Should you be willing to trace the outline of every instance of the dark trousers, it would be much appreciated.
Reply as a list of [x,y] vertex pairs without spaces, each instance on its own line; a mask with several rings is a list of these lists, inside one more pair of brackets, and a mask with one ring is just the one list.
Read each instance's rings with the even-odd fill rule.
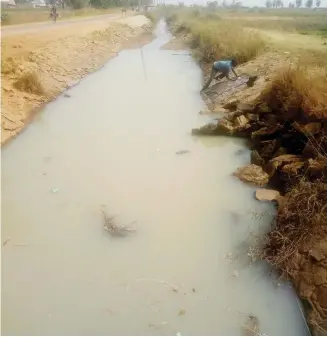
[[[201,93],[202,92],[208,88],[215,76],[219,71],[218,72],[214,66],[213,64],[210,76],[208,80],[205,84],[203,88],[201,89]],[[221,79],[226,76],[224,73],[220,73],[216,78],[217,79]]]

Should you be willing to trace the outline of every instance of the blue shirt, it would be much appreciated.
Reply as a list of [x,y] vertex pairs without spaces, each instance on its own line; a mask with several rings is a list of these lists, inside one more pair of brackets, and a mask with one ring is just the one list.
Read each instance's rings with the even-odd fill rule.
[[229,73],[231,71],[232,67],[232,61],[228,60],[223,60],[225,61],[220,61],[214,62],[214,68],[218,71],[224,73]]

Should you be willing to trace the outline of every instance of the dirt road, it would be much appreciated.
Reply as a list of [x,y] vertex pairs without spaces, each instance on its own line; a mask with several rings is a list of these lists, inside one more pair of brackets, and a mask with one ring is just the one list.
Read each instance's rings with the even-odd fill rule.
[[106,15],[101,15],[89,17],[72,19],[68,20],[59,21],[54,25],[49,18],[49,22],[42,22],[27,24],[10,26],[6,26],[1,28],[2,37],[22,34],[29,33],[27,34],[34,33],[39,33],[41,29],[42,31],[51,29],[52,30],[60,28],[70,28],[74,25],[87,24],[95,22],[106,22],[114,20],[117,20],[121,18],[121,14],[104,14]]

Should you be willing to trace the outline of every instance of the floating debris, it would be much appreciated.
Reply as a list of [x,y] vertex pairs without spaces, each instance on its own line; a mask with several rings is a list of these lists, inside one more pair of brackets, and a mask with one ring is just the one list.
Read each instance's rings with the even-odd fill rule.
[[232,275],[231,278],[235,278],[239,277],[239,272],[236,270],[235,270]]
[[231,252],[229,253],[224,255],[224,260],[225,258],[228,262],[232,263],[233,261],[233,256]]
[[52,188],[51,192],[54,193],[58,193],[59,191],[59,189],[57,188]]
[[64,94],[65,99],[66,98],[70,98],[72,96],[70,95],[66,93],[67,94]]
[[259,322],[258,318],[252,315],[249,315],[247,320],[245,324],[243,326],[243,334],[246,336],[251,336],[260,335],[259,328]]
[[186,311],[185,309],[181,309],[179,312],[178,316],[180,316],[185,315]]
[[129,233],[134,232],[136,232],[136,230],[130,227],[123,225],[117,224],[114,219],[116,218],[113,216],[108,216],[104,210],[102,208],[102,212],[104,220],[104,229],[109,232],[112,236],[124,236]]
[[179,150],[175,152],[177,155],[181,155],[186,154],[191,152],[188,150]]
[[193,293],[197,292],[196,291],[196,289],[194,288],[192,288]]
[[2,246],[5,246],[11,239],[9,236],[3,243]]

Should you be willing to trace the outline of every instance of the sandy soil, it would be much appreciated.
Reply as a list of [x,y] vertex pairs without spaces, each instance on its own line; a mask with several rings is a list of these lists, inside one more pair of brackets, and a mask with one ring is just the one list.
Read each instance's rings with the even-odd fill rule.
[[[1,140],[2,144],[18,134],[31,119],[38,108],[55,98],[66,89],[76,84],[89,73],[99,68],[110,58],[115,56],[123,47],[127,46],[126,42],[133,38],[138,37],[138,41],[143,44],[151,37],[148,32],[149,20],[142,15],[121,19],[92,21],[87,24],[77,23],[68,27],[57,27],[51,30],[41,31],[33,33],[4,37],[1,42],[2,46],[2,133]],[[31,74],[40,82],[43,93],[35,90],[29,93],[29,89],[20,90],[16,88],[16,83],[27,74]],[[140,38],[146,31],[148,39]]]

